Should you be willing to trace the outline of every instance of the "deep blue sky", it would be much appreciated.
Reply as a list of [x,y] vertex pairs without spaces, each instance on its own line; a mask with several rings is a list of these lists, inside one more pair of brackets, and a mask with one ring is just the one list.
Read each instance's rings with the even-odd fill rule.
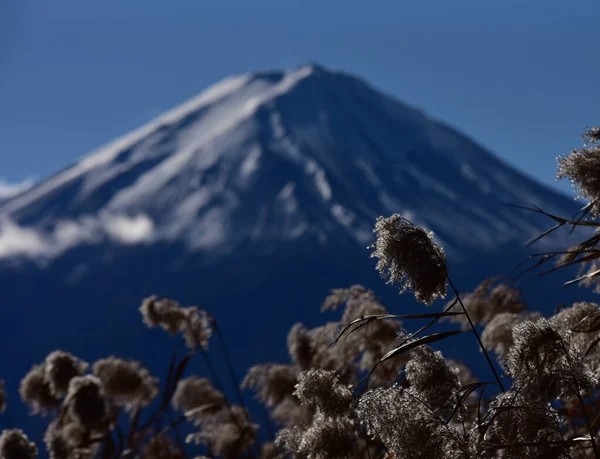
[[546,183],[568,192],[568,184],[554,182],[556,156],[580,145],[578,137],[586,125],[599,123],[600,93],[599,29],[600,1],[528,0],[345,1],[301,0],[101,0],[0,0],[0,178],[15,182],[31,176],[41,178],[65,166],[78,157],[145,122],[229,74],[268,68],[284,68],[310,61],[359,74],[383,90],[455,126],[518,167]]

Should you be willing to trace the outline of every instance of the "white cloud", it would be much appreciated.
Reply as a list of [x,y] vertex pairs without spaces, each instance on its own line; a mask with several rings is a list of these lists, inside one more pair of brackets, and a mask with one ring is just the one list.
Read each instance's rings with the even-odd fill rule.
[[0,221],[0,258],[21,257],[36,259],[45,259],[52,258],[76,246],[83,244],[96,244],[104,240],[110,240],[122,244],[130,245],[150,242],[154,235],[154,223],[148,216],[141,214],[132,217],[123,215],[103,214],[97,217],[85,216],[75,220],[64,220],[57,223],[51,231],[44,231],[34,228],[20,226],[11,220],[5,219]]
[[34,182],[32,179],[26,179],[19,183],[10,183],[4,180],[5,179],[0,179],[0,200],[8,199],[19,194],[20,193],[29,189],[33,186]]
[[22,228],[9,221],[4,221],[0,227],[0,258],[6,258],[19,255],[28,256],[36,256],[45,251],[47,246],[47,242],[36,230]]
[[98,230],[98,225],[97,220],[91,217],[83,217],[76,221],[70,220],[61,221],[57,224],[52,233],[52,237],[58,246],[67,249],[81,243],[92,243],[99,242],[101,235]]
[[104,217],[103,226],[107,234],[114,240],[123,244],[137,244],[151,240],[154,230],[154,226],[152,221],[147,215],[138,215],[134,217],[118,216]]

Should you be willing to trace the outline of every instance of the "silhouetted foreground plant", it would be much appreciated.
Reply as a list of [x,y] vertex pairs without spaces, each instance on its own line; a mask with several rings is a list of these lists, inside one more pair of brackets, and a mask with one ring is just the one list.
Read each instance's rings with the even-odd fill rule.
[[[189,456],[184,446],[185,442],[205,445],[200,450],[208,455],[231,458],[255,456],[251,451],[255,443],[258,426],[250,421],[249,413],[244,406],[230,404],[221,390],[215,389],[213,383],[221,384],[207,351],[209,339],[217,328],[215,322],[206,312],[195,307],[183,307],[173,300],[154,297],[144,300],[140,309],[145,324],[150,327],[159,326],[172,335],[181,334],[181,342],[173,353],[162,391],[159,388],[159,381],[139,362],[112,356],[98,360],[91,366],[67,352],[53,350],[41,364],[35,364],[21,382],[20,393],[22,400],[30,406],[31,413],[51,417],[44,438],[46,449],[51,458],[135,457],[148,458],[184,458]],[[28,458],[37,456],[37,448],[20,430],[6,430],[0,437],[0,458]],[[213,381],[195,376],[183,377],[188,363],[197,354],[201,354],[212,373]],[[197,427],[197,432],[181,438],[180,427],[184,423]],[[181,358],[178,354],[183,344],[188,348],[187,354]],[[5,407],[3,389],[0,393],[1,410]],[[182,414],[175,417],[174,411]]]
[[[425,230],[397,214],[375,222],[376,241],[371,247],[381,275],[426,305],[446,296],[448,285],[455,296],[442,311],[413,314],[391,314],[373,292],[361,286],[333,290],[322,306],[322,311],[341,309],[341,319],[310,329],[298,323],[291,328],[287,341],[290,363],[264,363],[253,366],[239,385],[220,328],[208,313],[195,307],[183,307],[172,299],[150,297],[139,307],[145,324],[181,337],[160,390],[160,381],[139,362],[111,356],[89,364],[64,351],[52,351],[42,363],[34,365],[21,382],[20,395],[33,414],[51,417],[43,440],[51,458],[66,459],[134,457],[145,458],[186,458],[195,446],[201,457],[244,458],[327,458],[466,459],[600,458],[597,441],[600,427],[600,306],[594,303],[576,303],[547,318],[528,310],[519,290],[499,277],[486,280],[472,292],[460,295],[450,278],[444,251]],[[600,228],[600,128],[591,128],[584,134],[585,148],[559,160],[559,177],[569,177],[589,202],[574,219],[564,219],[534,208],[558,222],[540,238],[564,225]],[[493,381],[477,381],[464,363],[448,359],[429,346],[463,332],[472,333],[493,375]],[[569,251],[534,255],[535,267],[557,258],[557,269],[577,263],[593,265],[589,273],[571,282],[597,282],[600,232],[596,233]],[[11,429],[0,434],[0,458],[34,458],[39,449],[21,430]],[[274,440],[259,444],[259,425],[252,421],[240,389],[252,390],[269,415],[264,427],[268,433],[272,421],[278,428]],[[236,386],[236,405],[229,402],[207,346],[213,335],[218,338],[231,382]],[[185,375],[191,358],[203,358],[208,375]],[[439,321],[460,327],[434,333],[428,330]],[[404,327],[404,322],[426,319],[426,323],[412,333]],[[7,408],[4,392],[0,383],[0,412]],[[185,425],[195,431],[183,438],[179,429]],[[510,379],[501,380],[496,368],[501,368]],[[184,345],[188,353],[179,356]]]

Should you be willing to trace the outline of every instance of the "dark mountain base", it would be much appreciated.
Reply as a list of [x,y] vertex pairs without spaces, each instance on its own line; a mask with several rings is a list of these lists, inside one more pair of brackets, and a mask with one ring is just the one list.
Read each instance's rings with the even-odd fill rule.
[[[151,251],[138,248],[125,251],[120,247],[118,258],[108,249],[98,250],[94,247],[73,251],[45,270],[30,267],[0,273],[0,287],[3,293],[0,317],[0,338],[4,351],[0,357],[1,378],[6,380],[12,419],[17,426],[30,425],[25,408],[17,396],[18,382],[32,364],[41,361],[52,349],[65,349],[90,362],[103,356],[112,355],[143,360],[154,374],[164,379],[170,356],[177,342],[161,330],[148,330],[142,323],[138,308],[143,298],[153,294],[175,298],[185,305],[198,305],[216,318],[223,331],[239,377],[255,362],[287,361],[286,336],[289,329],[297,321],[313,327],[337,318],[336,314],[319,312],[320,306],[330,289],[360,283],[375,291],[393,313],[409,313],[424,310],[408,295],[399,296],[396,287],[386,285],[378,276],[367,250],[356,250],[351,247],[322,250],[315,244],[268,256],[250,255],[228,257],[228,262],[207,267],[203,258],[186,255],[183,249],[173,246],[153,247]],[[487,277],[499,274],[511,275],[513,268],[527,255],[514,249],[501,251],[502,256],[485,255],[465,265],[452,266],[451,276],[460,291],[469,291]],[[521,283],[528,306],[549,316],[557,305],[591,298],[589,291],[576,288],[560,289],[566,273]],[[464,334],[444,343],[443,354],[465,361],[477,373],[486,372],[485,364],[470,334]],[[213,337],[209,349],[219,371],[225,376],[224,362],[217,342]],[[189,372],[209,375],[199,356],[189,367]],[[407,329],[415,329],[419,324],[405,323]],[[444,303],[440,301],[430,311],[441,309]],[[80,277],[74,282],[74,272],[80,272]],[[85,262],[88,269],[83,273],[81,266]],[[442,327],[456,327],[452,323]]]

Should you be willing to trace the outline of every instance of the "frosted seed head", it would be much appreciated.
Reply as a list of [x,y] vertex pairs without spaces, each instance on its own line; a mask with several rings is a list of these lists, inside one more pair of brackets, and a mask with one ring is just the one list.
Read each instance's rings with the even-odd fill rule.
[[45,365],[34,365],[24,378],[21,381],[19,391],[22,400],[30,406],[34,415],[40,413],[45,414],[51,411],[59,405],[60,401],[51,391],[50,385],[45,376]]
[[221,411],[213,418],[202,424],[202,429],[200,432],[188,435],[186,442],[209,444],[214,452],[217,456],[232,458],[242,457],[245,452],[255,443],[258,426],[250,422],[247,412],[241,407],[234,405],[230,409]]
[[587,129],[582,136],[585,143],[584,149],[574,149],[568,156],[558,156],[558,168],[557,179],[562,179],[567,178],[575,190],[579,191],[579,196],[585,199],[592,204],[592,212],[595,216],[599,216],[600,206],[600,147],[598,144],[600,127],[592,127]]
[[395,283],[399,284],[401,293],[407,290],[413,291],[417,300],[429,305],[437,298],[446,296],[447,286],[447,271],[445,251],[433,241],[433,233],[428,233],[397,213],[387,218],[379,217],[375,225],[376,241],[369,247],[373,249],[371,256],[378,258],[377,269],[383,278],[387,278],[390,284]]
[[146,406],[155,398],[158,393],[157,383],[158,379],[152,376],[147,369],[142,366],[141,362],[130,360],[125,360],[112,356],[107,358],[101,359],[94,363],[93,368],[93,373],[101,380],[104,393],[104,395],[114,400],[117,405],[129,408],[136,406]]
[[448,428],[444,420],[428,406],[407,391],[396,387],[372,389],[361,396],[358,406],[358,417],[371,436],[379,435],[385,445],[397,457],[424,458],[445,457],[446,452],[455,448],[461,441],[458,432]]
[[507,446],[520,443],[533,445],[517,448],[506,448],[498,450],[498,457],[502,459],[513,459],[541,457],[556,458],[567,458],[571,455],[563,455],[566,451],[559,418],[550,404],[542,402],[537,398],[533,398],[512,390],[498,395],[489,405],[490,417],[489,415],[490,424],[485,435],[486,442]]
[[194,350],[199,348],[206,349],[208,348],[208,342],[212,334],[212,330],[210,318],[207,312],[196,307],[190,307],[186,308],[182,308],[185,314],[185,319],[183,329],[183,333],[186,345],[190,349]]
[[317,413],[311,426],[302,433],[302,437],[299,446],[299,452],[302,456],[317,459],[330,459],[347,457],[351,454],[356,437],[356,429],[352,420],[347,417],[328,417],[321,413]]
[[555,326],[549,320],[542,318],[535,321],[526,321],[513,327],[513,344],[509,350],[506,360],[507,373],[512,377],[514,386],[524,395],[528,395],[536,400],[541,398],[547,400],[563,396],[574,396],[577,392],[585,393],[594,387],[597,381],[573,343],[569,332]]
[[407,381],[410,385],[410,389],[416,393],[418,397],[422,400],[429,406],[434,409],[442,407],[460,387],[460,382],[457,371],[456,371],[448,365],[439,351],[434,351],[427,346],[420,346],[411,353],[410,359],[406,365],[405,372]]
[[89,437],[81,426],[71,423],[69,423],[59,426],[57,421],[53,421],[46,429],[44,437],[44,442],[48,453],[51,459],[72,459],[85,458],[91,456],[89,448],[84,447],[80,448],[87,440]]
[[309,331],[301,324],[297,322],[291,329],[287,337],[288,353],[293,362],[298,365],[302,369],[306,369],[310,367],[313,353],[311,338]]
[[73,420],[84,428],[91,431],[102,430],[109,423],[108,411],[102,388],[101,380],[95,376],[90,375],[74,377],[70,382],[68,391],[64,404],[67,406],[69,414]]
[[148,459],[163,459],[167,458],[172,459],[184,459],[186,456],[169,437],[163,434],[158,434],[150,439],[143,448],[141,457]]
[[66,395],[71,379],[77,376],[81,376],[86,369],[88,365],[71,354],[60,350],[56,350],[49,354],[45,360],[45,377],[49,384],[51,391],[55,397],[59,398]]
[[256,398],[270,408],[276,405],[286,397],[293,394],[297,382],[298,370],[295,366],[278,364],[260,364],[254,366],[249,369],[242,383],[242,388],[248,388],[256,391]]
[[591,145],[600,143],[600,126],[592,126],[587,128],[585,132],[581,135],[581,139],[584,141],[584,145]]
[[294,454],[298,454],[300,451],[300,445],[302,440],[303,430],[300,426],[294,426],[293,427],[281,429],[277,433],[275,444],[282,450]]
[[273,442],[266,442],[261,445],[260,450],[260,454],[259,459],[278,459],[283,457],[279,452],[277,445]]
[[9,430],[3,430],[0,436],[0,456],[4,459],[31,459],[36,458],[38,454],[38,450],[34,442],[30,441],[25,433],[19,429],[11,429]]
[[189,419],[197,422],[210,417],[222,410],[226,406],[227,402],[223,393],[213,388],[211,382],[206,378],[202,378],[195,376],[191,376],[178,382],[172,401],[173,406],[176,410],[183,411]]
[[353,406],[354,400],[352,392],[341,384],[338,377],[335,372],[321,369],[313,369],[302,372],[299,376],[297,385],[294,393],[303,404],[316,408],[326,416],[338,416],[347,415]]
[[377,299],[374,293],[358,283],[347,288],[332,289],[329,296],[325,300],[321,307],[321,311],[331,310],[336,311],[341,305],[355,302],[356,301],[361,302],[370,300],[374,301]]
[[481,335],[481,339],[486,349],[494,352],[498,357],[501,364],[503,364],[509,350],[513,343],[513,328],[519,324],[526,320],[534,321],[542,317],[540,313],[531,313],[527,314],[519,313],[504,312],[496,315],[485,327]]
[[278,424],[284,426],[306,426],[310,424],[313,415],[313,411],[305,405],[301,405],[297,397],[291,395],[284,398],[271,409],[271,418]]
[[185,320],[185,312],[179,303],[173,300],[165,298],[160,298],[156,296],[152,296],[144,299],[139,310],[142,315],[144,324],[150,328],[159,326],[165,330],[170,334],[175,334],[182,330]]

